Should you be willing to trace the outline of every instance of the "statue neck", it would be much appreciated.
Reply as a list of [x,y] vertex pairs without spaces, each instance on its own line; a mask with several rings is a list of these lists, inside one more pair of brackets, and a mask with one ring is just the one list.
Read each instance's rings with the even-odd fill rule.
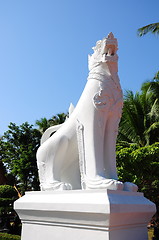
[[88,76],[88,80],[94,79],[102,82],[113,81],[117,88],[120,88],[120,83],[118,75],[118,71],[117,63],[103,62],[101,62],[99,63],[91,69]]

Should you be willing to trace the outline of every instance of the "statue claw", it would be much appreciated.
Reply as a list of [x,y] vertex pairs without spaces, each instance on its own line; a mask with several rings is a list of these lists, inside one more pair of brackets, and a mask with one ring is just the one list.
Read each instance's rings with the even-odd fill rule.
[[86,178],[82,183],[82,189],[88,190],[91,189],[101,189],[118,190],[123,190],[123,183],[117,180],[111,179],[106,179],[102,177],[97,177],[99,178],[92,179]]
[[54,182],[50,184],[47,184],[41,185],[41,190],[44,191],[48,191],[55,190],[59,191],[64,190],[72,190],[72,186],[71,184],[57,181]]
[[126,191],[137,192],[138,190],[138,186],[136,184],[129,182],[125,182],[124,185],[124,189],[122,190]]

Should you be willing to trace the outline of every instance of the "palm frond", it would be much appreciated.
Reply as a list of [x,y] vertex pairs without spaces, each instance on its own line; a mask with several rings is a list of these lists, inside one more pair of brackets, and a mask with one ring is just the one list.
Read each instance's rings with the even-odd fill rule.
[[159,81],[159,70],[155,75],[153,79]]
[[147,114],[151,117],[149,118],[154,118],[155,120],[159,119],[159,99],[155,99],[155,100],[151,107],[151,111]]
[[145,134],[148,134],[152,131],[157,131],[155,130],[159,129],[159,122],[154,122],[145,132]]
[[145,35],[146,34],[150,32],[154,34],[159,34],[159,22],[155,23],[153,23],[140,28],[139,28],[137,32],[138,36],[140,36],[140,37]]

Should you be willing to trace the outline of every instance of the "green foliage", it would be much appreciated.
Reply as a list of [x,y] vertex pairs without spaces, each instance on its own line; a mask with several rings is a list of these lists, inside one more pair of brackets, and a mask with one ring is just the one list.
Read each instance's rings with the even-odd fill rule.
[[117,153],[116,151],[117,159],[117,164],[119,179],[125,182],[125,181],[129,181],[134,183],[138,185],[140,191],[144,192],[145,196],[154,202],[158,205],[159,205],[159,195],[158,191],[159,187],[159,182],[158,178],[159,174],[159,143],[155,143],[153,144],[148,146],[142,147],[140,147],[136,144],[130,144],[125,147],[126,146],[117,145]]
[[3,139],[2,139],[0,143],[1,143],[0,153],[2,157],[2,161],[4,162],[9,174],[10,173],[13,176],[15,180],[14,184],[16,183],[21,190],[21,192],[25,192],[27,190],[38,190],[39,183],[38,180],[38,173],[36,161],[36,155],[37,147],[38,149],[40,142],[41,134],[36,128],[35,130],[31,124],[30,126],[27,122],[19,126],[13,123],[10,123],[8,131],[4,133]]
[[13,235],[5,233],[0,233],[0,240],[20,240],[21,238],[21,237],[17,235]]

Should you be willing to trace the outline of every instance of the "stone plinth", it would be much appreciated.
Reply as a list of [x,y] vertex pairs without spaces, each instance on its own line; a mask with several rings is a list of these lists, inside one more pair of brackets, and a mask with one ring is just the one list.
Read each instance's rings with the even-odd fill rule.
[[85,190],[87,191],[77,190],[67,191],[27,192],[23,197],[16,201],[14,206],[16,211],[20,217],[22,222],[22,240],[66,240],[70,239],[83,240],[129,240],[147,240],[147,225],[152,216],[155,212],[155,205],[143,196],[143,194],[138,192],[132,192],[108,190]]

